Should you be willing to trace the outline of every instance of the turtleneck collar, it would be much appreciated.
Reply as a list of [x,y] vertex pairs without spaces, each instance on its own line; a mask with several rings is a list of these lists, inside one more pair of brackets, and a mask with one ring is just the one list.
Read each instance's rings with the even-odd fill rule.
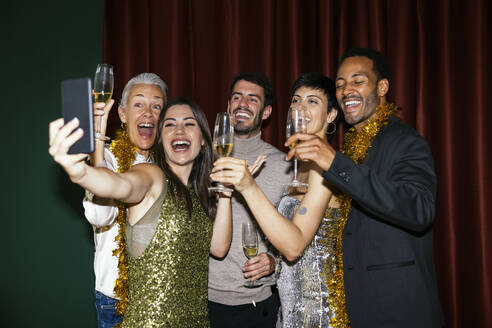
[[261,150],[264,142],[261,138],[261,132],[256,135],[252,137],[244,139],[239,138],[234,135],[234,142],[233,155],[235,156],[242,157],[250,153],[255,153]]

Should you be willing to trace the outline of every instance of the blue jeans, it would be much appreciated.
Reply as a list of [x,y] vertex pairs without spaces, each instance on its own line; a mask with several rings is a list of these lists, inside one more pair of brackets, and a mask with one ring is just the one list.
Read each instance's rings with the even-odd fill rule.
[[109,297],[103,294],[96,290],[96,298],[95,303],[97,314],[98,328],[112,328],[116,324],[122,322],[122,316],[117,314],[115,309],[115,305],[118,300]]

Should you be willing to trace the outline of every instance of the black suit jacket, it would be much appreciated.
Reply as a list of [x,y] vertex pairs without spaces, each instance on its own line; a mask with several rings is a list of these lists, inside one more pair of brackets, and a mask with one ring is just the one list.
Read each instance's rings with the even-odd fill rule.
[[389,122],[374,139],[363,164],[357,165],[349,158],[338,152],[330,169],[323,173],[324,178],[338,189],[352,197],[351,211],[343,235],[343,251],[344,275],[347,309],[352,327],[443,327],[443,317],[439,301],[434,267],[432,225],[435,212],[436,178],[431,151],[428,144],[422,136],[395,117],[391,117]]

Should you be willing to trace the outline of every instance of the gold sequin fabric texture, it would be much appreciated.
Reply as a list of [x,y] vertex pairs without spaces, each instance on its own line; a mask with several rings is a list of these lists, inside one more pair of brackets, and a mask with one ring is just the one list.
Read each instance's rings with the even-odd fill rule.
[[[188,216],[185,204],[179,199],[176,203],[168,194],[162,206],[156,231],[150,243],[140,257],[136,258],[128,255],[129,271],[129,290],[128,307],[123,322],[123,327],[169,327],[184,328],[209,327],[207,304],[208,264],[212,227],[212,223],[203,209],[193,190],[189,189],[193,205],[191,222]],[[174,188],[170,182],[169,188]]]

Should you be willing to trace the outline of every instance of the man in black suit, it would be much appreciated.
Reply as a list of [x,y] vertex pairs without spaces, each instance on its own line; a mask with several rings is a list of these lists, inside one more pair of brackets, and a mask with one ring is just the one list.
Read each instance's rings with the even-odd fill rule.
[[352,327],[443,327],[443,317],[439,301],[434,267],[432,226],[435,213],[436,178],[431,151],[424,138],[393,115],[397,107],[386,102],[386,95],[389,89],[389,62],[383,55],[372,49],[353,49],[342,56],[336,79],[337,99],[344,114],[346,122],[354,127],[345,134],[343,152],[335,151],[329,144],[314,136],[305,134],[292,137],[286,142],[300,141],[304,151],[292,150],[288,157],[295,155],[302,160],[312,160],[322,168],[324,179],[339,192],[342,208],[346,209],[342,222],[343,262],[344,285],[347,312]]

